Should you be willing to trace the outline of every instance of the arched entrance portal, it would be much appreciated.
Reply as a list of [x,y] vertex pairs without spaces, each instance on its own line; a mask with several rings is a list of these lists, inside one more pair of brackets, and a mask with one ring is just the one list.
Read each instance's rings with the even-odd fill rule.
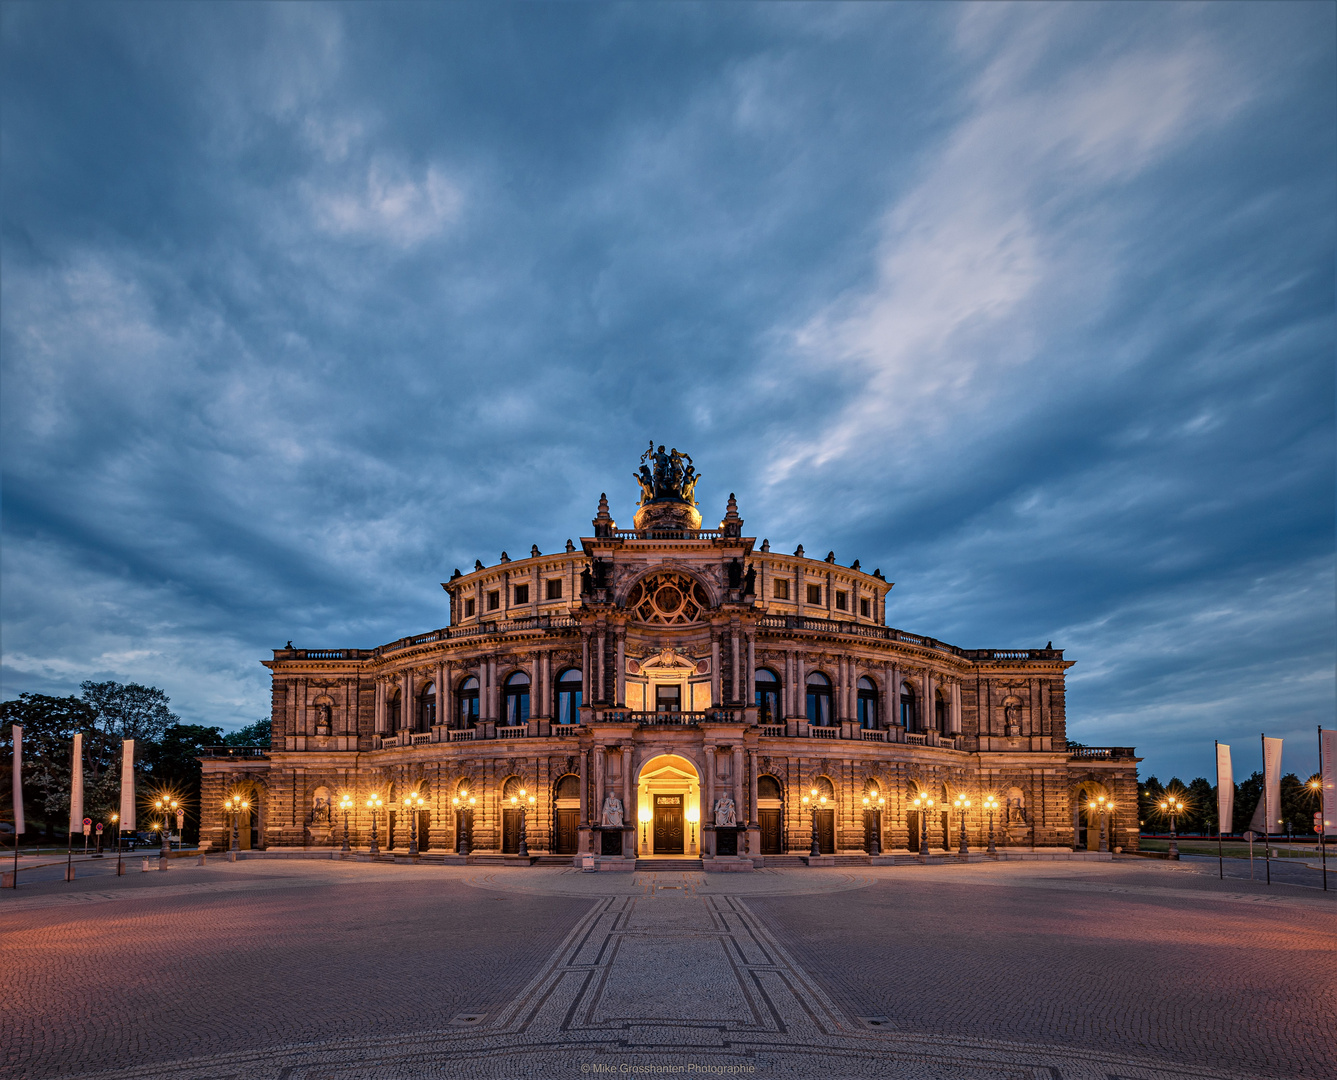
[[701,840],[700,821],[700,788],[697,768],[688,760],[678,755],[666,754],[652,758],[643,764],[639,773],[637,791],[637,850],[639,857],[699,857]]

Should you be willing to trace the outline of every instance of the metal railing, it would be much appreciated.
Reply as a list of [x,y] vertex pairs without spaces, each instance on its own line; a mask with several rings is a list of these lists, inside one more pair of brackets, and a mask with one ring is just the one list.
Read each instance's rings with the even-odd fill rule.
[[252,745],[248,746],[214,746],[201,748],[197,756],[204,758],[244,758],[263,759],[269,756],[271,747],[267,746]]
[[1069,743],[1068,748],[1068,755],[1070,759],[1086,760],[1110,760],[1135,757],[1135,747],[1095,747]]

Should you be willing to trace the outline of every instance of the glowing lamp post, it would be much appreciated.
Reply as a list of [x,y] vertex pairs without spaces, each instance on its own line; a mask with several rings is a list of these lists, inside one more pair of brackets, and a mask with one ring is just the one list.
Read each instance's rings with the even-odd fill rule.
[[869,848],[869,856],[880,856],[881,813],[885,803],[884,797],[878,795],[875,799],[869,795],[862,798],[866,820],[870,812],[873,816],[873,826]]
[[1099,815],[1099,845],[1098,850],[1106,853],[1109,849],[1106,815],[1112,804],[1106,796],[1102,795],[1093,801]]
[[378,821],[379,811],[383,804],[381,797],[376,792],[369,795],[366,805],[371,815],[372,830],[369,853],[373,858],[379,854],[378,835]]
[[812,812],[811,825],[811,832],[812,838],[810,856],[815,857],[820,855],[820,851],[818,839],[818,825],[817,812],[819,808],[825,808],[827,797],[823,794],[819,795],[818,789],[813,787],[809,795],[804,795],[801,800],[805,809],[810,807]]
[[239,852],[239,824],[240,814],[249,808],[249,801],[235,794],[225,801],[224,806],[232,815],[233,826],[230,851]]
[[959,811],[960,819],[960,834],[958,854],[964,856],[968,854],[968,848],[966,824],[966,812],[971,804],[970,800],[964,796],[957,796],[953,803],[954,807]]
[[175,815],[179,805],[177,800],[169,797],[161,797],[155,800],[154,807],[162,815],[161,830],[161,841],[162,857],[167,858],[170,852],[170,832],[169,815]]
[[987,811],[989,823],[988,842],[988,854],[996,855],[994,824],[994,815],[999,805],[997,799],[992,795],[987,795],[983,802],[983,808]]
[[460,791],[452,800],[453,807],[461,814],[458,841],[458,851],[461,856],[468,856],[470,849],[470,840],[473,809],[476,803],[476,798],[465,789]]
[[417,837],[417,826],[418,814],[425,802],[420,793],[414,792],[404,798],[403,803],[408,814],[410,823],[410,834],[409,855],[416,858],[419,853]]
[[518,809],[520,814],[518,847],[516,852],[520,858],[527,858],[529,854],[527,846],[527,810],[533,808],[536,802],[536,797],[527,794],[526,788],[520,787],[518,795],[513,794],[510,798],[512,809]]
[[349,814],[354,804],[351,796],[346,793],[340,798],[339,808],[343,811],[344,821],[344,832],[342,848],[342,854],[347,855],[351,853],[349,837]]
[[928,816],[935,804],[935,800],[922,793],[915,797],[911,805],[919,812],[921,831],[919,855],[926,858],[929,854],[928,835]]
[[1177,798],[1170,796],[1162,800],[1159,806],[1162,812],[1169,815],[1170,827],[1169,850],[1169,858],[1176,861],[1180,858],[1177,845],[1176,816],[1184,811],[1185,807],[1184,803]]
[[648,804],[643,803],[638,809],[638,819],[642,828],[642,840],[641,845],[642,851],[646,851],[648,847],[647,837],[648,825],[652,817],[652,811]]
[[691,849],[695,851],[696,845],[695,829],[700,817],[699,805],[693,805],[688,807],[686,813],[686,817],[691,829]]

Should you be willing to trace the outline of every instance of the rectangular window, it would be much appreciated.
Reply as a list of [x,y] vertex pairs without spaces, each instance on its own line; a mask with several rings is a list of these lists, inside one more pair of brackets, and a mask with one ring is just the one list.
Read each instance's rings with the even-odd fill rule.
[[546,598],[549,600],[557,600],[562,598],[562,580],[559,578],[546,580]]
[[860,616],[866,618],[871,617],[871,601],[865,597],[860,600]]
[[775,599],[785,600],[789,600],[789,581],[786,579],[776,579],[773,584],[773,594]]
[[473,617],[475,614],[475,609],[476,605],[474,599],[466,599],[464,602],[464,618]]
[[837,591],[835,597],[835,608],[842,611],[848,610],[848,593],[844,591]]
[[487,592],[487,609],[490,611],[499,609],[500,605],[500,593],[496,590]]
[[524,605],[529,603],[529,584],[524,585],[518,585],[514,587],[514,601],[516,605]]
[[821,585],[807,585],[807,604],[814,605],[820,606],[822,603]]

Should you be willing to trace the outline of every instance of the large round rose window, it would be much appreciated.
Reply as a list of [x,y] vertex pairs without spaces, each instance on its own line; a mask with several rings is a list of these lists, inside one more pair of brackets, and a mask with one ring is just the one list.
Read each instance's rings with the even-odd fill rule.
[[677,573],[659,573],[639,582],[628,597],[627,606],[640,622],[673,625],[697,622],[709,607],[709,600],[702,586],[689,576]]

